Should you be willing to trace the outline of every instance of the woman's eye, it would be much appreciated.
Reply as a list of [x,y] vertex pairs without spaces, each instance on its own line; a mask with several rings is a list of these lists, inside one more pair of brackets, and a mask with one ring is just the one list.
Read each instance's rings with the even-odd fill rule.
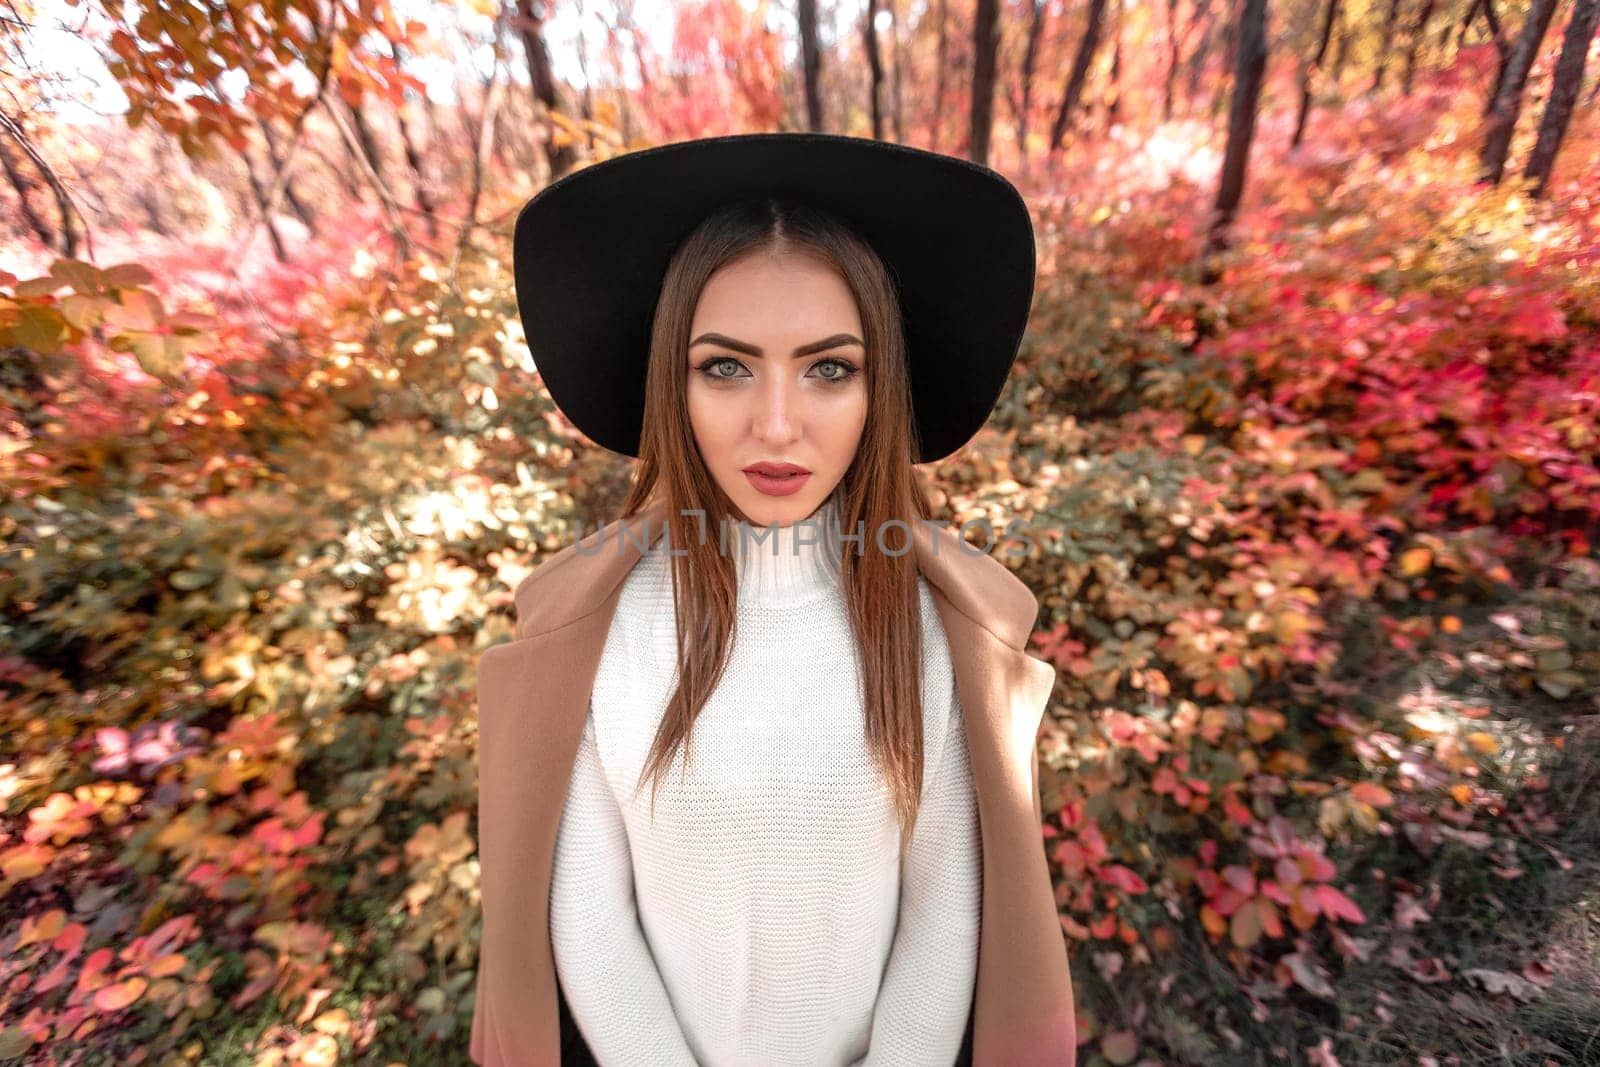
[[[727,357],[716,357],[700,365],[699,371],[710,379],[731,379],[737,377],[740,366],[735,360]],[[727,372],[719,371],[719,366],[728,368]]]
[[819,372],[832,368],[832,373],[819,373],[824,380],[836,383],[846,381],[856,373],[856,368],[850,364],[838,359],[828,359],[820,362],[816,368]]
[[[696,367],[696,371],[711,381],[730,381],[747,375],[740,373],[744,369],[738,361],[730,357],[713,357]],[[817,377],[829,383],[843,383],[858,373],[858,368],[842,359],[830,358],[820,361],[811,368]]]

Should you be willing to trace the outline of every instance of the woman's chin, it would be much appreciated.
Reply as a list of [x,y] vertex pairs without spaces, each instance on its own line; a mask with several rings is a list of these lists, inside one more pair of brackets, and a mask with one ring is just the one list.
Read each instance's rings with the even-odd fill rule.
[[806,519],[821,506],[827,496],[807,487],[786,496],[769,495],[746,487],[742,492],[728,494],[747,522],[756,527],[783,526]]

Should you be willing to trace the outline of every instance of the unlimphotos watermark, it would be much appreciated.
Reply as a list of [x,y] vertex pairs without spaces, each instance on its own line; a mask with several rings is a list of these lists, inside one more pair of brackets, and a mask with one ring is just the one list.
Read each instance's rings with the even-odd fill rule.
[[[754,548],[770,543],[772,555],[777,556],[781,544],[787,544],[791,555],[799,555],[803,548],[822,545],[841,552],[845,543],[853,544],[858,555],[865,553],[868,540],[865,520],[857,520],[854,533],[846,533],[836,523],[808,517],[784,527],[774,522],[765,526],[729,521],[721,522],[716,540],[718,553],[726,555],[736,547],[739,535]],[[989,555],[1002,542],[1004,555],[1028,555],[1035,546],[1027,524],[1019,519],[1010,519],[999,533],[987,518],[974,518],[961,523],[959,537],[952,537],[961,552],[973,555]],[[599,526],[595,533],[584,537],[581,522],[576,531],[575,551],[582,556],[598,555],[609,541],[619,548],[629,543],[643,553],[660,538],[666,539],[666,555],[686,556],[689,549],[672,547],[670,525],[663,519],[656,533],[648,517],[637,527],[625,521],[614,522],[615,534],[608,536],[606,526]],[[911,523],[897,518],[878,524],[871,541],[884,554],[897,557],[913,550],[915,539]],[[941,542],[952,533],[947,523],[938,520],[917,519],[915,524],[929,528],[932,555],[938,556]],[[706,545],[709,535],[705,509],[680,509],[679,514],[695,519],[698,543]],[[967,540],[973,530],[982,535],[984,542],[981,546]],[[785,529],[792,531],[793,537],[783,538]]]

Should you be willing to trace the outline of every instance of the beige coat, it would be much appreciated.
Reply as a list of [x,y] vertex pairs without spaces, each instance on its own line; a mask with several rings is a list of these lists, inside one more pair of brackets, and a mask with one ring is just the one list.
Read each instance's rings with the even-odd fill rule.
[[[479,838],[483,924],[469,1056],[480,1067],[558,1067],[560,1061],[556,975],[548,926],[549,882],[557,831],[595,676],[625,576],[640,557],[645,536],[653,544],[663,533],[666,505],[659,503],[630,519],[617,520],[538,565],[514,592],[517,623],[514,639],[483,651],[479,661]],[[1067,952],[1041,834],[1036,735],[1056,678],[1055,668],[1024,651],[1037,615],[1037,600],[1028,587],[998,560],[963,547],[953,530],[912,523],[914,549],[946,632],[967,735],[982,838],[982,906],[973,1025],[974,1067],[1075,1064],[1074,1009]],[[904,543],[886,532],[885,544]]]

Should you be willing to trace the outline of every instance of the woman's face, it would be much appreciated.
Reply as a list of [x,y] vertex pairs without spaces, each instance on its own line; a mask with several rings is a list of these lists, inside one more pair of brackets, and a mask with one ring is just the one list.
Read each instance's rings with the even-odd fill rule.
[[[845,282],[830,267],[812,257],[790,253],[778,256],[764,249],[728,263],[712,275],[701,292],[690,331],[687,407],[694,439],[715,481],[751,524],[784,526],[807,517],[823,503],[843,476],[855,455],[865,424],[868,402],[861,323],[854,297]],[[760,464],[806,472],[795,477],[762,477]]]

